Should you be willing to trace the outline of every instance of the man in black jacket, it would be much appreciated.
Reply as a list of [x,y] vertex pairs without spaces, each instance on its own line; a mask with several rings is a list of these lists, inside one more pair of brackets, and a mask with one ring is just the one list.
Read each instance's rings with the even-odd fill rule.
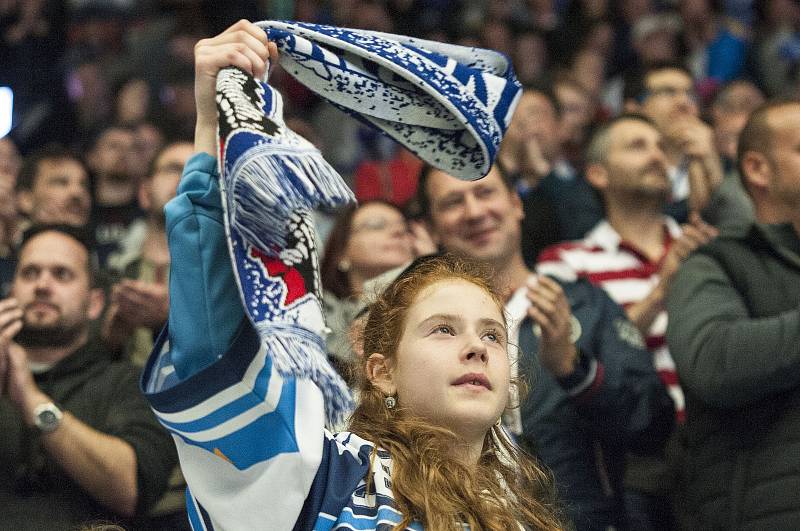
[[0,381],[3,385],[0,407],[0,501],[3,527],[16,530],[67,529],[97,519],[121,521],[131,528],[138,523],[132,518],[142,514],[162,494],[176,458],[172,440],[160,426],[138,390],[137,373],[129,364],[114,363],[90,336],[90,324],[103,310],[103,293],[93,282],[93,260],[85,239],[76,229],[65,226],[45,226],[29,230],[20,247],[11,298],[0,301]]
[[669,323],[667,337],[686,396],[688,457],[686,494],[694,521],[687,524],[693,529],[744,529],[800,530],[800,379],[800,101],[770,103],[753,113],[739,138],[738,165],[746,188],[753,201],[758,222],[741,229],[733,229],[691,256],[679,271],[668,298]]

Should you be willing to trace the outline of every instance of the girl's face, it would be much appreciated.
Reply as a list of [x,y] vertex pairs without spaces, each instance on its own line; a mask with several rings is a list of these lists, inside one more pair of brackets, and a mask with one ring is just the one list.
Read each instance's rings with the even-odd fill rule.
[[411,236],[406,220],[396,208],[380,203],[371,203],[363,206],[353,216],[349,240],[343,256],[350,264],[353,271],[358,272],[361,277],[368,279],[411,261],[413,257]]
[[439,281],[422,290],[417,296],[406,316],[403,332],[394,359],[389,360],[389,374],[382,391],[387,394],[396,394],[400,406],[410,409],[415,414],[465,437],[482,437],[501,415],[507,404],[510,381],[509,363],[507,353],[507,331],[501,310],[487,292],[473,283],[458,279]]

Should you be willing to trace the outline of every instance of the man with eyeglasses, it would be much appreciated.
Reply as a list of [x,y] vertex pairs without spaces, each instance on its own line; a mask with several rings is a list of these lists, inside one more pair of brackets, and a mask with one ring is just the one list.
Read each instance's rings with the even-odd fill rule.
[[108,256],[107,267],[115,281],[110,294],[109,307],[105,314],[102,336],[107,346],[121,352],[124,357],[140,367],[144,365],[154,340],[167,319],[168,299],[167,286],[170,258],[167,245],[164,208],[167,202],[174,197],[184,165],[192,153],[192,143],[185,141],[178,141],[167,145],[155,157],[148,175],[139,185],[138,201],[146,215],[145,219],[137,219],[132,222],[124,238],[120,240],[118,250]]
[[[702,211],[707,205],[712,194],[721,183],[723,178],[722,164],[713,142],[713,130],[699,118],[699,107],[693,79],[688,70],[676,64],[662,63],[637,71],[626,73],[624,87],[625,111],[643,114],[655,123],[663,136],[665,154],[667,158],[669,176],[672,184],[672,194],[665,213],[684,223],[688,218],[689,211]],[[693,146],[702,146],[704,151],[696,152],[686,151]]]
[[624,89],[625,111],[641,113],[653,121],[664,137],[664,149],[667,159],[669,176],[672,183],[672,193],[664,212],[681,223],[688,222],[690,212],[700,213],[707,222],[721,229],[746,225],[752,221],[752,208],[735,172],[725,172],[724,156],[718,149],[719,144],[716,132],[700,118],[700,104],[692,75],[682,66],[671,63],[660,63],[638,71],[629,72],[626,76]]

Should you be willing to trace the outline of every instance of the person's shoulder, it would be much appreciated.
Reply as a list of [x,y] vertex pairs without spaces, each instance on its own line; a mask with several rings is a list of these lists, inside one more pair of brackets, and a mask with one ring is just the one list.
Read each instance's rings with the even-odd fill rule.
[[87,370],[91,365],[93,373],[92,379],[101,380],[105,383],[112,386],[124,380],[138,381],[141,369],[125,358],[121,358],[115,353],[108,350],[100,339],[94,338],[89,341],[85,348],[85,356],[82,362],[86,364]]
[[753,222],[749,223],[745,223],[732,225],[721,228],[718,236],[711,242],[718,240],[745,240],[750,238],[761,231],[761,227],[758,223]]
[[591,283],[587,278],[579,277],[573,280],[564,280],[556,278],[568,299],[571,307],[574,309],[579,306],[586,305],[597,305],[604,304],[610,299],[604,290],[600,287]]
[[686,262],[693,261],[703,257],[717,257],[723,252],[734,252],[738,249],[750,248],[758,245],[762,245],[767,239],[763,227],[756,223],[726,227],[720,231],[719,235],[707,243],[697,248],[689,257]]
[[561,261],[568,261],[572,263],[581,263],[595,259],[597,255],[607,252],[606,247],[617,245],[619,237],[605,220],[601,220],[581,239],[563,241],[545,248],[538,257],[537,263]]
[[547,246],[540,254],[537,261],[557,260],[560,259],[563,253],[576,250],[587,250],[592,249],[582,240],[574,240],[570,241],[566,241]]
[[103,379],[107,382],[115,382],[115,385],[121,386],[125,385],[136,389],[138,394],[138,382],[140,378],[142,370],[127,359],[116,359],[111,361],[108,365],[104,367],[103,374]]
[[374,443],[350,431],[340,431],[333,433],[326,430],[325,435],[327,441],[343,451],[347,451],[355,455],[369,455],[375,447]]

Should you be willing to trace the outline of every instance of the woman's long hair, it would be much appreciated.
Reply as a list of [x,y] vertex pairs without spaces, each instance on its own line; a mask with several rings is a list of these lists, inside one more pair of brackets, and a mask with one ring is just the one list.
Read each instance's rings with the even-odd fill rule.
[[[470,282],[485,290],[502,310],[503,302],[490,286],[487,274],[475,265],[449,255],[426,259],[411,266],[383,291],[371,305],[363,334],[364,355],[360,361],[359,382],[360,402],[350,421],[351,431],[390,453],[392,460],[391,487],[397,508],[404,517],[394,530],[404,529],[417,519],[429,530],[451,530],[458,523],[467,523],[472,531],[485,530],[505,531],[519,529],[520,523],[527,529],[556,530],[561,529],[552,478],[533,459],[512,443],[497,424],[487,431],[477,468],[473,468],[454,458],[451,450],[459,445],[459,439],[453,432],[412,415],[400,405],[389,410],[384,403],[385,395],[366,378],[366,362],[370,353],[380,352],[387,358],[394,358],[403,330],[406,316],[417,295],[426,287],[444,280],[458,279]],[[370,489],[371,473],[366,478]]]

